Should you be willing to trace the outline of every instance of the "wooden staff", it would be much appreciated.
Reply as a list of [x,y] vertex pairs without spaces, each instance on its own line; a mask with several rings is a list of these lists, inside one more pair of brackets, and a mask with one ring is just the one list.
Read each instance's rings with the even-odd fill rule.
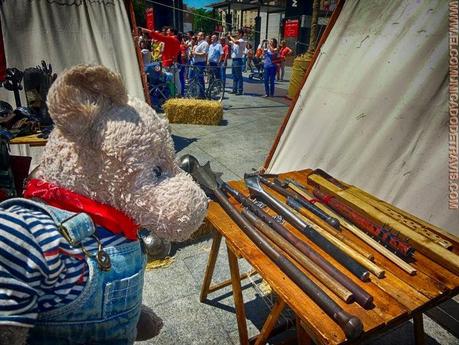
[[414,247],[422,253],[439,263],[454,273],[459,275],[459,256],[451,252],[437,244],[403,224],[393,220],[392,218],[386,215],[372,206],[365,203],[355,196],[341,189],[319,175],[312,174],[307,178],[313,183],[328,191],[328,192],[341,198],[353,206],[358,210],[367,214],[374,220],[381,224],[385,224],[391,227],[395,230],[399,232],[404,236],[410,239]]
[[320,225],[322,229],[324,229],[341,241],[346,243],[350,247],[371,261],[373,259],[373,255],[369,253],[357,245],[348,240],[339,233],[340,225],[339,220],[322,211],[322,210],[308,200],[297,193],[293,193],[285,189],[289,184],[276,178],[274,183],[264,178],[260,178],[261,181],[270,188],[276,191],[288,199],[292,199],[300,205],[302,210],[300,212],[315,223]]
[[224,210],[241,229],[268,257],[276,263],[278,267],[314,301],[330,317],[341,327],[348,338],[353,339],[359,336],[363,330],[363,326],[361,320],[345,311],[335,302],[321,289],[283,255],[275,251],[273,247],[269,245],[266,239],[247,221],[245,217],[241,216],[235,208],[231,204],[221,190],[217,189],[212,192]]
[[417,223],[424,228],[429,230],[434,234],[438,233],[444,238],[442,239],[447,239],[453,243],[459,243],[459,238],[456,236],[448,232],[443,229],[425,221],[401,209],[397,208],[397,207],[382,200],[378,199],[374,196],[371,195],[355,186],[351,186],[347,185],[350,192],[358,191],[359,195],[364,195],[370,198],[379,202],[379,203],[384,205],[395,212],[396,212],[404,217],[409,220]]
[[[319,203],[314,204],[325,212],[339,220],[341,226],[342,226],[348,230],[364,242],[369,245],[376,250],[381,254],[390,260],[400,268],[406,272],[411,275],[416,275],[416,270],[411,266],[385,247],[383,246],[354,225],[333,211],[323,204]],[[305,198],[312,198],[314,197],[304,189],[302,189],[298,186],[288,181],[290,188],[294,189],[297,193],[301,195]]]
[[356,302],[364,308],[370,308],[373,304],[373,297],[334,266],[324,258],[305,242],[296,237],[292,232],[278,222],[256,204],[228,184],[224,183],[222,185],[222,189],[233,196],[243,206],[249,209],[264,222],[271,226],[274,230],[322,269],[350,291],[353,293]]
[[353,293],[339,283],[327,273],[314,263],[294,246],[287,241],[267,224],[247,209],[243,209],[241,213],[244,216],[268,238],[277,248],[282,250],[287,253],[307,270],[315,276],[315,277],[340,298],[347,303],[351,303],[354,299]]
[[415,220],[411,219],[396,211],[389,207],[385,204],[358,192],[354,187],[349,187],[347,191],[361,199],[361,200],[374,207],[388,216],[399,222],[404,224],[420,234],[423,235],[431,240],[436,243],[447,249],[451,249],[453,245],[450,241],[446,240],[430,230],[429,228]]
[[[377,265],[341,241],[320,227],[316,224],[312,222],[306,217],[301,217],[305,222],[338,248],[366,268],[377,277],[380,279],[385,276],[385,271]],[[290,198],[287,198],[287,205],[291,206],[295,210],[303,215],[307,214],[307,210],[303,208],[294,200]]]
[[323,220],[335,228],[339,229],[339,223],[336,218],[331,217],[325,213],[324,213],[318,208],[313,204],[307,201],[308,200],[303,200],[296,195],[290,192],[283,188],[282,183],[279,179],[275,179],[275,183],[260,175],[260,180],[262,183],[286,197],[290,197],[295,200],[310,211]]
[[274,210],[317,245],[332,256],[358,278],[363,281],[367,281],[369,278],[369,271],[360,264],[343,252],[332,243],[325,238],[307,224],[295,214],[284,204],[263,189],[260,184],[260,179],[258,175],[246,174],[244,180],[251,194],[259,198],[269,205]]
[[[430,239],[436,243],[447,249],[452,248],[453,244],[449,241],[439,236],[436,232],[440,233],[448,238],[451,238],[447,232],[399,209],[394,206],[382,201],[354,186],[348,185],[336,179],[321,169],[317,169],[313,172],[323,177],[340,188],[349,192],[397,221],[404,224],[420,234]],[[454,242],[457,242],[457,237]]]
[[267,256],[304,292],[331,318],[342,328],[346,336],[350,339],[355,339],[363,332],[363,325],[360,319],[344,310],[321,289],[283,255],[275,251],[275,250],[258,230],[247,221],[229,201],[226,195],[220,188],[223,183],[211,169],[209,162],[202,167],[196,158],[190,155],[186,155],[181,158],[181,168],[191,174],[195,181],[209,194],[213,195],[226,213],[240,228],[258,247]]
[[414,252],[414,249],[407,241],[403,240],[397,235],[391,232],[389,228],[385,225],[381,225],[375,222],[364,213],[358,211],[343,202],[330,194],[324,192],[323,190],[316,189],[312,192],[317,198],[328,205],[334,210],[364,230],[375,238],[382,242],[382,243],[395,251],[405,258],[410,258]]
[[[365,250],[350,240],[343,236],[340,232],[329,226],[325,223],[321,221],[321,219],[317,217],[312,213],[302,208],[299,212],[314,222],[347,245],[371,261],[375,260],[373,254]],[[293,190],[303,198],[308,201],[307,194],[295,185],[290,182],[286,180],[286,185]],[[314,205],[318,208],[322,210],[321,211],[338,220],[341,227],[341,220],[336,214],[328,213],[326,207],[325,209],[321,203]]]

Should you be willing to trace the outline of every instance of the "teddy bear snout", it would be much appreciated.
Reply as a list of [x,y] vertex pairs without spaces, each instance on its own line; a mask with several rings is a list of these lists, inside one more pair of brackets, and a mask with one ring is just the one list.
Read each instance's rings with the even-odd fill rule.
[[154,232],[158,237],[174,241],[183,241],[188,239],[191,235],[201,224],[206,214],[207,204],[207,197],[197,184],[193,182],[190,176],[183,172],[179,172],[173,176],[166,176],[167,172],[164,172],[158,167],[153,170],[161,174],[156,183],[145,185],[137,191],[135,196],[130,200],[134,200],[131,209],[132,216],[136,219],[140,219],[140,225]]

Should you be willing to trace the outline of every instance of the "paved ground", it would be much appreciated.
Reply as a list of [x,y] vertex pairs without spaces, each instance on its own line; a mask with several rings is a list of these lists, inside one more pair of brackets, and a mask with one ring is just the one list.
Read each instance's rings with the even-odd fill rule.
[[[207,303],[199,303],[199,293],[211,243],[210,237],[206,237],[188,245],[177,245],[173,249],[174,262],[170,267],[148,271],[145,278],[144,303],[153,308],[164,321],[164,328],[158,337],[138,344],[160,344],[164,345],[187,344],[238,344],[238,334],[233,301],[230,288],[226,288],[210,295]],[[246,95],[240,96],[229,95],[224,101],[224,121],[218,126],[172,125],[172,131],[178,156],[188,153],[195,155],[202,163],[210,159],[213,170],[222,171],[224,180],[241,179],[244,173],[262,166],[287,109],[288,101],[282,97],[288,87],[288,82],[276,84],[276,97],[267,99],[259,97],[265,93],[261,82],[252,82],[245,85]],[[459,344],[459,309],[457,301],[452,300],[430,314],[435,319],[450,328],[451,333],[442,328],[430,318],[425,316],[425,328],[427,335],[427,344]],[[253,276],[250,281],[245,281],[244,294],[249,332],[249,336],[257,334],[267,315],[272,301],[259,286],[260,280],[258,276]],[[412,324],[408,322],[393,332],[375,340],[371,340],[370,344],[414,344]],[[217,263],[214,278],[216,282],[229,278],[226,250],[223,244]],[[248,270],[248,263],[240,261],[241,272]],[[289,314],[284,317],[283,322],[288,322]],[[229,86],[232,80],[227,80]]]

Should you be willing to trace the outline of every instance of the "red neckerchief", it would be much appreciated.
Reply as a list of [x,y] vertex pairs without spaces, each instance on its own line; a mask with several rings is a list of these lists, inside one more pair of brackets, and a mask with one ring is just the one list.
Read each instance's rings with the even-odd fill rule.
[[105,204],[100,203],[89,198],[53,184],[37,179],[31,179],[28,182],[24,191],[24,198],[39,198],[51,206],[63,209],[68,211],[80,213],[83,212],[89,215],[96,224],[101,226],[113,233],[122,235],[131,240],[136,240],[139,227],[132,219],[118,209]]

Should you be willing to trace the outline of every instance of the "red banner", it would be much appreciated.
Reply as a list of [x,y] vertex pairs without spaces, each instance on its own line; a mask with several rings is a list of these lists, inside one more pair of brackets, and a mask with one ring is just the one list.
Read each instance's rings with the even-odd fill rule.
[[287,19],[284,24],[284,37],[294,37],[294,38],[298,37],[299,27],[299,20],[297,19],[292,20],[288,19]]
[[154,24],[154,13],[153,8],[148,8],[146,11],[146,28],[153,31],[154,29],[155,31]]

